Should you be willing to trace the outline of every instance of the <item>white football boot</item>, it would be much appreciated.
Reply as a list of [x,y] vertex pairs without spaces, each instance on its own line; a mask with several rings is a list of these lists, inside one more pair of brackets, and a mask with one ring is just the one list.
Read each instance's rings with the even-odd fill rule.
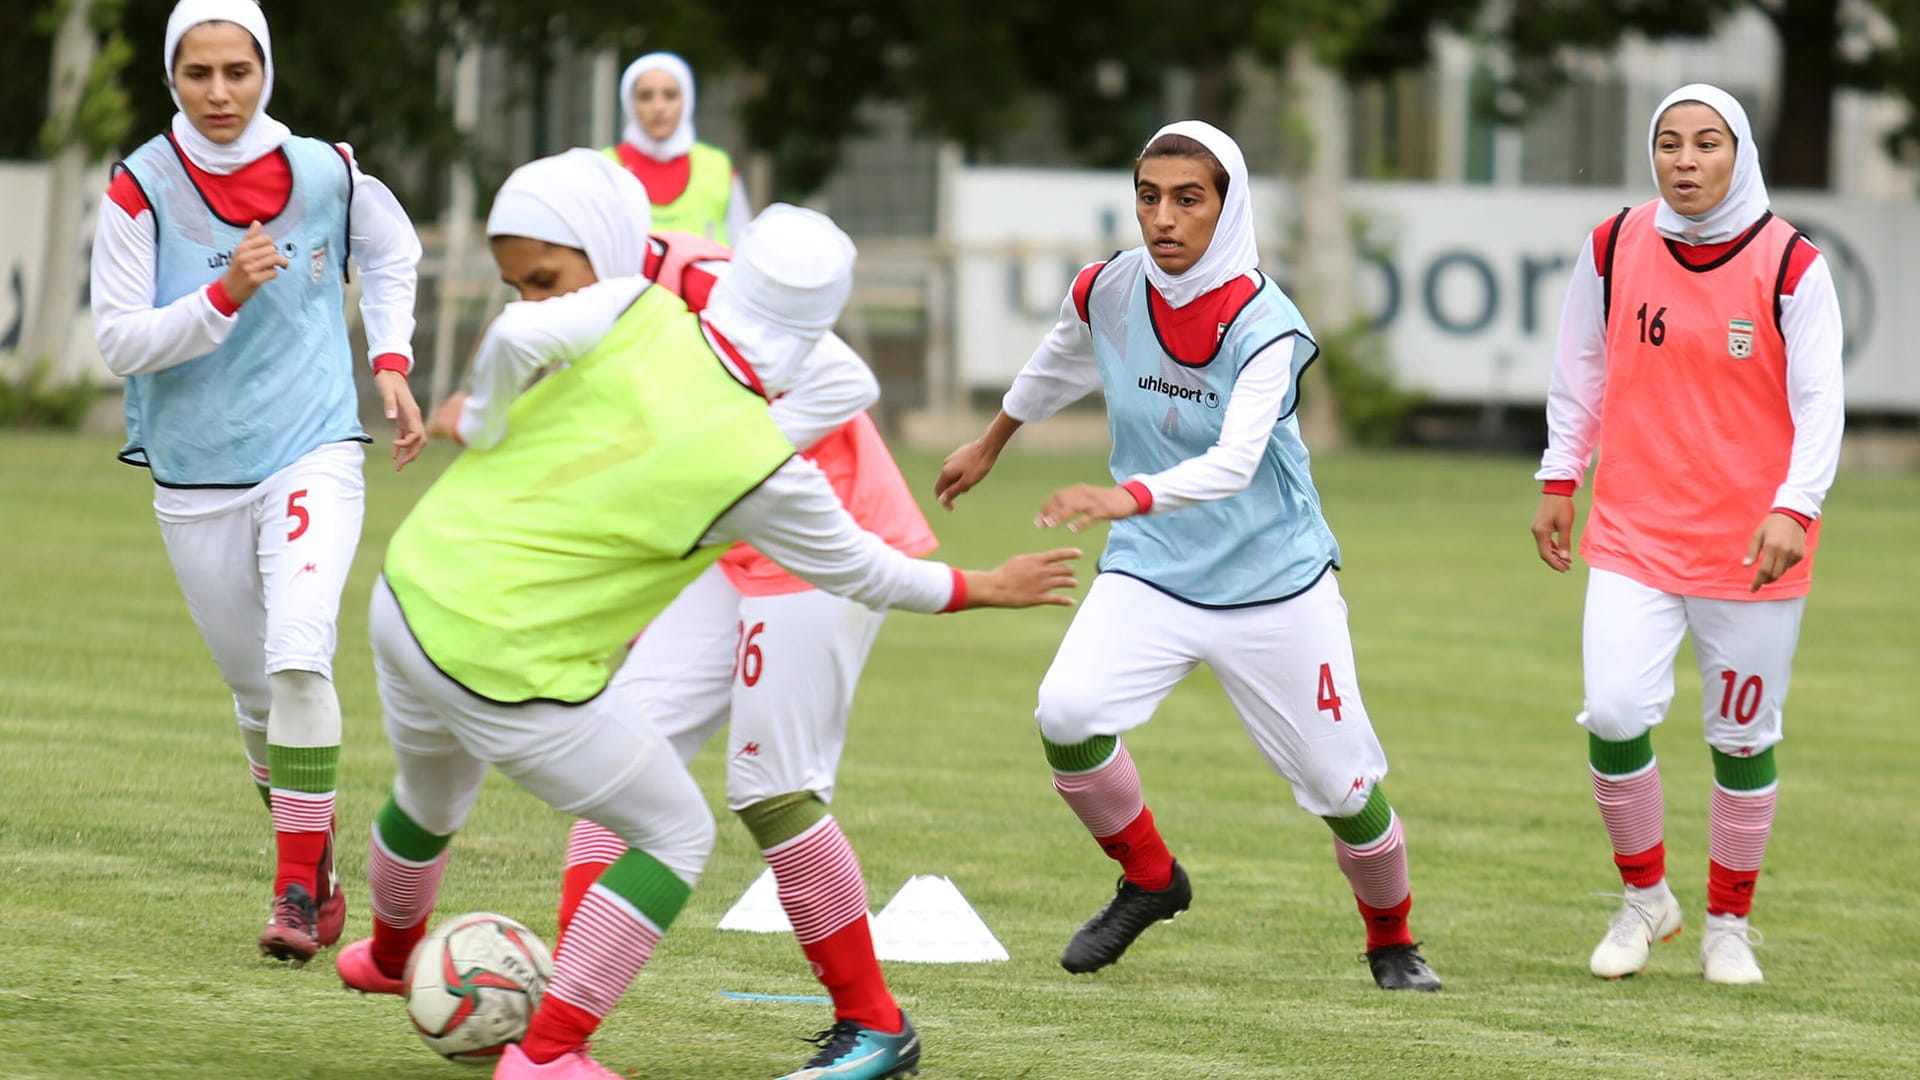
[[1709,913],[1706,918],[1701,949],[1701,961],[1704,976],[1708,982],[1726,985],[1761,984],[1764,980],[1751,946],[1762,943],[1759,932],[1750,928],[1745,916],[1717,915]]
[[1619,978],[1643,972],[1647,966],[1651,943],[1656,939],[1668,942],[1682,931],[1682,910],[1664,880],[1652,888],[1625,887],[1621,906],[1612,919],[1606,935],[1595,948],[1590,958],[1590,970],[1596,977]]

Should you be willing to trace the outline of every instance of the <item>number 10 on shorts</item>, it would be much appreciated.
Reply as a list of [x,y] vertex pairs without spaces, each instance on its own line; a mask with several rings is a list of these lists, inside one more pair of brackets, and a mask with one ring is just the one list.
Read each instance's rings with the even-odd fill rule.
[[1764,692],[1764,685],[1760,676],[1752,675],[1741,681],[1739,674],[1730,670],[1721,671],[1723,690],[1720,715],[1723,719],[1732,719],[1736,724],[1747,725],[1754,720],[1758,712]]

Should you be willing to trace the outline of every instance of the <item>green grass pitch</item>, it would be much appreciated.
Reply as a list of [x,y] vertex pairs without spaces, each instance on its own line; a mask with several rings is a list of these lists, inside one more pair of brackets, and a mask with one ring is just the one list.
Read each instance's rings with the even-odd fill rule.
[[[1655,735],[1667,785],[1670,862],[1689,925],[1641,977],[1609,984],[1585,973],[1617,885],[1585,772],[1577,644],[1582,572],[1561,579],[1537,564],[1526,529],[1536,498],[1527,461],[1456,456],[1355,453],[1323,455],[1317,478],[1338,536],[1365,698],[1394,766],[1386,787],[1407,823],[1415,887],[1414,929],[1448,988],[1442,995],[1383,995],[1360,960],[1361,927],[1326,834],[1261,763],[1209,676],[1190,679],[1131,742],[1162,830],[1194,877],[1192,912],[1148,933],[1120,965],[1092,977],[1069,977],[1055,963],[1067,935],[1109,894],[1115,873],[1052,791],[1031,718],[1034,692],[1069,615],[1063,611],[890,618],[860,689],[835,809],[861,855],[876,908],[916,872],[951,876],[1013,955],[1010,964],[888,967],[891,983],[924,1035],[927,1078],[1520,1077],[1896,1077],[1920,1071],[1920,860],[1915,857],[1920,683],[1920,476],[1843,476],[1835,491],[1792,687],[1779,820],[1757,897],[1764,987],[1709,988],[1698,975],[1710,772],[1691,653],[1682,653],[1672,721]],[[227,696],[174,587],[140,473],[113,463],[111,440],[0,433],[0,1077],[469,1078],[484,1072],[440,1062],[416,1041],[396,1001],[344,993],[326,954],[300,971],[255,956],[271,862],[268,823],[246,775]],[[717,753],[695,766],[721,820],[720,843],[695,898],[595,1044],[599,1057],[621,1074],[649,1078],[776,1077],[810,1050],[794,1038],[827,1025],[822,1005],[731,1001],[718,992],[818,993],[791,939],[717,932],[714,924],[762,868],[746,833],[723,812]],[[343,606],[337,675],[347,723],[340,806],[352,938],[368,932],[363,839],[390,777],[364,632],[367,592],[391,529],[449,455],[438,449],[405,475],[369,461],[369,524]],[[565,820],[495,776],[456,846],[439,911],[501,910],[550,937]],[[1097,456],[1020,456],[1018,448],[956,514],[930,511],[949,557],[976,567],[1056,540],[1031,529],[1032,510],[1053,486],[1105,475]],[[914,454],[902,466],[924,497],[938,459]]]

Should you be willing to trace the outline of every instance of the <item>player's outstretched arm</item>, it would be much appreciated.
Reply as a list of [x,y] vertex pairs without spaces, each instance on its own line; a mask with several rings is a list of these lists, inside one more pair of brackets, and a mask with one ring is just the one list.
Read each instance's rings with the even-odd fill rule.
[[1023,608],[1035,606],[1073,606],[1074,600],[1061,592],[1079,586],[1071,564],[1082,555],[1081,549],[1061,548],[1048,551],[1017,555],[990,571],[960,571],[964,592],[957,605],[950,601],[949,610],[969,610],[981,608]]
[[952,511],[954,499],[971,489],[984,479],[997,462],[998,457],[1022,422],[1001,410],[981,437],[958,448],[947,457],[936,480],[935,495],[938,503]]
[[795,456],[726,513],[703,538],[703,545],[743,540],[789,572],[820,589],[876,609],[898,608],[932,614],[981,607],[1017,607],[1072,603],[1058,591],[1077,587],[1070,562],[1081,554],[1074,548],[1016,556],[991,571],[962,571],[944,563],[908,557],[860,526],[841,504],[829,481],[811,461]]
[[1082,483],[1057,490],[1040,508],[1035,517],[1035,527],[1046,528],[1065,525],[1069,532],[1079,532],[1096,522],[1120,520],[1146,511],[1141,497],[1127,487],[1089,485]]
[[[1083,309],[1084,291],[1075,289],[1063,300],[1059,319],[1015,378],[1003,400],[1003,407],[982,437],[956,450],[945,459],[934,491],[941,506],[952,511],[954,499],[984,480],[1015,431],[1025,422],[1043,420],[1101,386],[1100,369]],[[1098,265],[1081,270],[1087,281]]]

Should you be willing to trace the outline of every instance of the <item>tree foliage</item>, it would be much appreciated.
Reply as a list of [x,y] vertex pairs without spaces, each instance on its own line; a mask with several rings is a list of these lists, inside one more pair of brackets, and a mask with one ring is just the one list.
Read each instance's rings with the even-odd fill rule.
[[[1782,47],[1779,69],[1769,74],[1780,95],[1776,130],[1761,138],[1769,181],[1783,187],[1829,187],[1835,94],[1845,88],[1902,93],[1920,118],[1920,55],[1920,4],[1912,0],[1862,0],[1858,5],[1839,0],[1511,0],[1493,11],[1492,32],[1508,46],[1514,64],[1504,111],[1512,115],[1547,97],[1566,80],[1569,52],[1605,52],[1631,33],[1657,39],[1702,37],[1735,11],[1751,8],[1772,22]],[[1868,47],[1862,55],[1849,55],[1846,39],[1851,30],[1857,42],[1866,38],[1855,24],[1867,8],[1875,9],[1897,28],[1897,41]],[[1895,137],[1896,149],[1910,154],[1920,150],[1920,120],[1912,119]]]
[[[624,59],[662,47],[681,53],[704,75],[743,74],[742,115],[750,148],[770,155],[779,192],[800,195],[825,180],[870,103],[903,102],[922,131],[989,154],[1038,100],[1055,104],[1066,149],[1080,161],[1123,162],[1158,116],[1171,78],[1192,76],[1198,113],[1219,117],[1234,102],[1233,60],[1246,55],[1272,63],[1303,36],[1352,79],[1377,78],[1426,59],[1433,29],[1453,28],[1510,46],[1509,92],[1493,102],[1514,114],[1555,91],[1567,78],[1569,51],[1611,49],[1631,34],[1662,38],[1700,36],[1740,7],[1760,9],[1782,29],[1784,123],[1771,148],[1770,174],[1779,184],[1824,183],[1832,94],[1843,85],[1890,89],[1920,103],[1920,2],[1871,0],[1900,30],[1899,41],[1860,57],[1839,55],[1843,0],[1224,0],[1173,7],[1147,0],[1110,0],[1096,8],[1041,0],[658,0],[639,8],[610,0],[338,0],[313,5],[267,0],[279,75],[273,112],[296,130],[348,142],[386,175],[401,158],[441,164],[461,152],[438,75],[441,53],[461,28],[507,51],[531,86],[572,48],[611,47]],[[166,0],[132,0],[115,20],[83,136],[98,142],[124,123],[130,142],[161,129],[174,109],[160,76]],[[0,156],[35,155],[46,102],[49,10],[54,2],[0,6],[0,61],[11,77],[0,84]],[[1919,118],[1899,135],[1907,152],[1920,152]],[[112,99],[114,62],[125,100]]]
[[[90,29],[97,40],[95,55],[83,81],[75,114],[62,120],[49,114],[39,139],[41,153],[50,157],[66,146],[79,143],[93,159],[110,153],[122,143],[132,122],[131,101],[122,81],[122,72],[134,53],[131,45],[117,27],[126,0],[95,0],[90,10]],[[71,0],[60,0],[37,16],[49,40],[54,37]]]
[[1234,87],[1226,73],[1233,58],[1250,49],[1271,61],[1301,34],[1312,38],[1330,58],[1356,57],[1376,73],[1425,58],[1426,28],[1440,21],[1459,23],[1480,0],[1219,0],[1176,12],[1146,0],[1111,0],[1094,12],[1083,6],[1027,0],[819,0],[806,4],[669,0],[648,6],[644,22],[636,23],[632,8],[593,0],[556,0],[537,9],[504,0],[474,0],[457,5],[489,39],[513,43],[515,55],[537,57],[562,42],[619,47],[625,57],[650,48],[673,48],[704,73],[736,71],[748,74],[743,115],[750,145],[772,157],[777,190],[796,195],[818,186],[832,170],[846,137],[859,132],[863,105],[904,102],[920,131],[989,153],[1039,99],[1055,103],[1068,149],[1082,161],[1106,165],[1131,158],[1141,130],[1156,124],[1169,79],[1179,72],[1197,73],[1200,114],[1219,116],[1231,102]]

